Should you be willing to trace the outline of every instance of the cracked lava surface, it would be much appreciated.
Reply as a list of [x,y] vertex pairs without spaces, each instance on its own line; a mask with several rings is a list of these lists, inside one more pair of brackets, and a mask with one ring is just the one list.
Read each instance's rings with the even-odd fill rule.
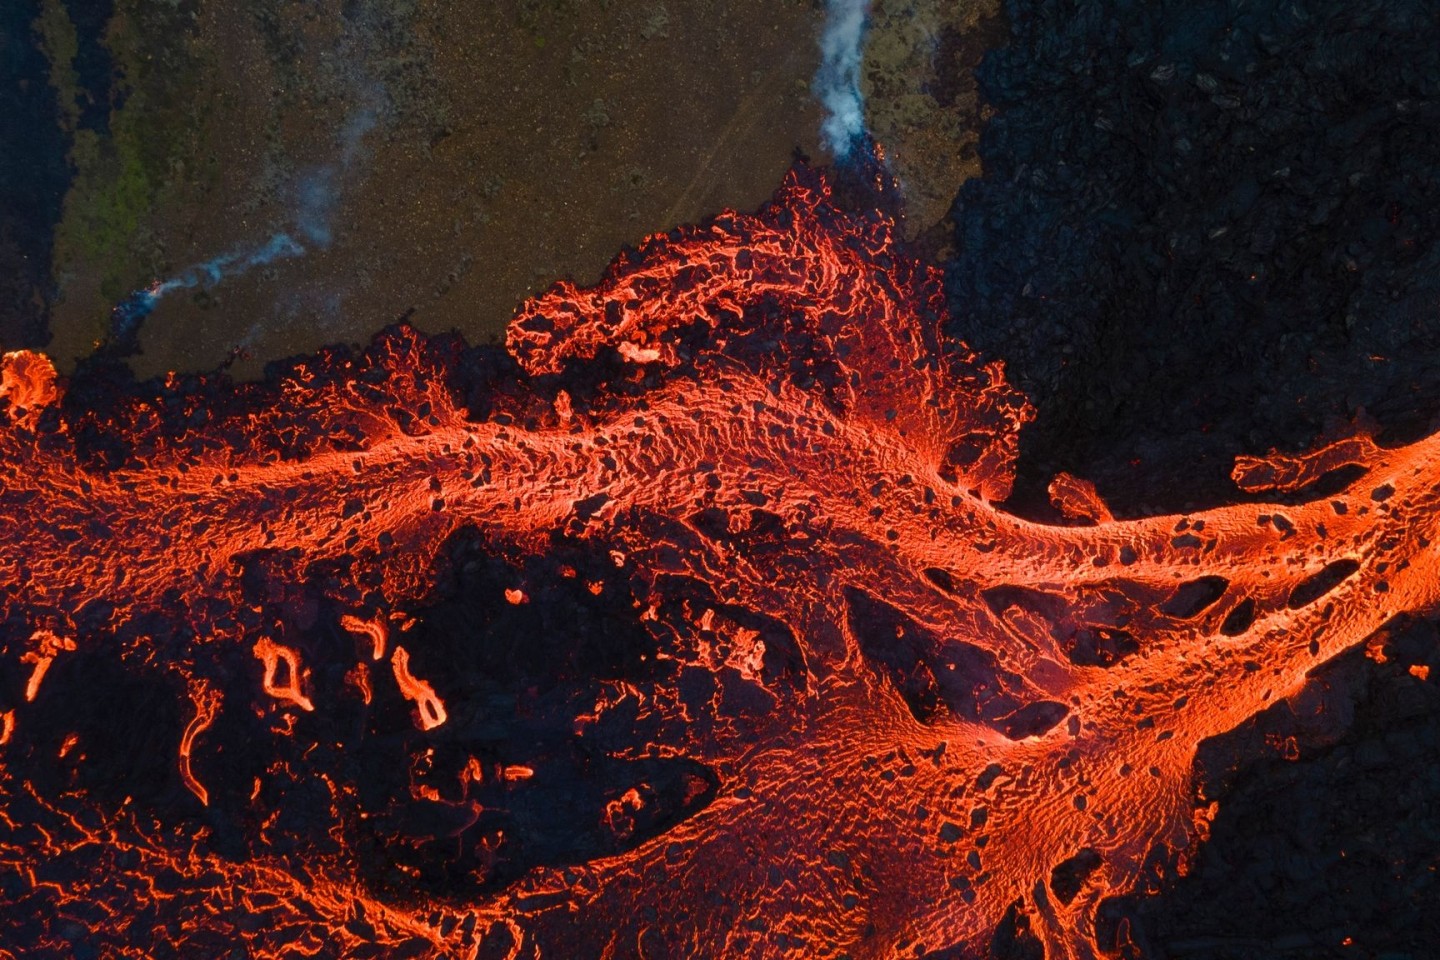
[[[397,327],[359,355],[327,351],[258,386],[178,376],[98,402],[72,397],[43,356],[6,354],[0,395],[0,837],[0,956],[156,956],[357,957],[986,957],[1000,929],[1028,931],[1052,958],[1108,956],[1120,947],[1095,924],[1103,900],[1145,887],[1202,839],[1215,807],[1197,804],[1190,780],[1197,747],[1299,689],[1310,669],[1361,641],[1397,613],[1433,609],[1440,591],[1431,545],[1440,522],[1440,437],[1386,450],[1359,436],[1298,458],[1240,459],[1236,483],[1288,501],[1117,521],[1084,480],[1059,476],[1051,490],[1068,523],[1043,525],[1004,512],[1020,429],[1031,413],[1000,369],[940,335],[945,310],[937,273],[897,252],[891,221],[837,209],[823,175],[797,167],[767,208],[650,238],[589,290],[562,283],[520,309],[503,357],[466,380],[477,351]],[[471,551],[506,558],[509,580],[471,602],[509,617],[547,604],[547,576],[626,613],[644,667],[576,676],[541,705],[590,760],[557,772],[554,744],[504,756],[475,746],[522,701],[469,697],[461,672],[426,642],[425,618],[466,537]],[[142,748],[162,756],[171,787],[138,801],[86,786],[87,736],[30,733],[37,710],[61,723],[109,674],[57,675],[92,652],[175,693],[169,724]],[[520,806],[563,802],[567,783],[595,793],[570,854],[505,858],[527,828]],[[237,789],[219,750],[226,723],[261,723],[277,760]],[[405,790],[372,797],[349,724],[398,747]],[[1308,498],[1295,493],[1341,467],[1358,476],[1338,493]],[[436,848],[450,888],[394,851]],[[311,810],[302,823],[285,821],[290,802]]]

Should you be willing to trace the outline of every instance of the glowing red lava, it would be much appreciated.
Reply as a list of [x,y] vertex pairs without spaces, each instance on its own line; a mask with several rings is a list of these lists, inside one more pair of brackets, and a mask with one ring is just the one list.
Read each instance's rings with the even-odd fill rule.
[[[1197,746],[1298,689],[1310,669],[1360,641],[1397,613],[1433,608],[1440,590],[1431,544],[1440,523],[1440,437],[1389,450],[1359,438],[1306,457],[1240,461],[1235,477],[1244,489],[1296,491],[1340,465],[1365,471],[1343,492],[1295,505],[1241,505],[1181,516],[1115,521],[1088,483],[1061,476],[1052,493],[1074,526],[1031,523],[1002,511],[1028,406],[991,363],[942,338],[943,300],[936,272],[898,254],[888,219],[837,210],[823,177],[799,168],[765,209],[650,238],[590,290],[563,283],[524,306],[510,327],[508,350],[522,369],[462,398],[454,388],[461,348],[399,328],[358,357],[329,353],[298,365],[276,389],[174,379],[154,395],[71,409],[48,361],[31,353],[6,354],[0,397],[0,663],[0,744],[0,957],[67,955],[79,929],[107,955],[278,957],[984,957],[999,924],[1024,922],[1054,958],[1100,955],[1094,916],[1102,899],[1137,888],[1153,850],[1180,855],[1203,837],[1214,807],[1196,807],[1190,779]],[[310,717],[406,697],[418,763],[499,708],[458,703],[444,668],[406,636],[449,562],[444,547],[464,527],[506,558],[543,557],[559,537],[596,546],[630,582],[635,620],[653,639],[668,680],[615,682],[572,720],[577,742],[609,714],[645,734],[626,759],[684,759],[711,773],[677,779],[668,819],[649,814],[668,788],[644,780],[606,797],[594,826],[614,842],[577,863],[536,865],[471,897],[398,895],[357,867],[364,773],[312,775],[332,814],[311,844],[279,843],[285,800],[255,778],[249,840],[225,846],[200,813],[178,822],[79,790],[71,770],[87,741],[66,739],[49,780],[13,772],[51,674],[92,645],[115,645],[129,670],[179,678],[184,737],[166,747],[192,805],[220,801],[198,766],[218,725],[214,678],[247,670],[250,713],[270,719],[277,742],[302,736]],[[455,837],[485,815],[477,786],[545,781],[545,764],[470,760],[444,783],[415,780],[414,801],[456,811]],[[325,618],[356,644],[342,683],[307,659],[303,633]],[[523,611],[540,583],[515,583],[488,600]],[[300,581],[318,585],[329,612],[294,592]],[[589,594],[616,589],[604,575],[586,571]]]

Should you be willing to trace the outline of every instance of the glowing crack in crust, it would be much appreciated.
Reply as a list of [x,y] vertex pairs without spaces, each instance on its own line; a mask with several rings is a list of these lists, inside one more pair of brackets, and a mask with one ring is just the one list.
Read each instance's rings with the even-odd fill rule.
[[[184,939],[263,903],[274,923],[226,926],[258,956],[288,956],[274,929],[314,956],[371,956],[376,944],[436,957],[890,957],[983,955],[1001,919],[1022,910],[1052,957],[1096,957],[1095,911],[1103,898],[1135,889],[1152,849],[1187,850],[1214,811],[1195,807],[1189,780],[1197,746],[1298,689],[1308,672],[1402,612],[1434,609],[1440,588],[1432,546],[1440,526],[1440,437],[1389,450],[1359,438],[1303,458],[1244,459],[1236,476],[1248,489],[1297,489],[1338,465],[1364,470],[1343,492],[1291,506],[1239,505],[1183,516],[1116,521],[1085,481],[1062,476],[1051,491],[1073,526],[1028,523],[994,506],[1011,488],[1018,432],[1031,413],[999,367],[942,338],[943,300],[936,273],[898,254],[889,220],[837,210],[820,175],[797,168],[766,209],[647,239],[591,290],[563,283],[521,308],[507,343],[522,372],[466,410],[448,386],[460,347],[399,328],[358,357],[327,353],[298,366],[279,388],[171,384],[113,410],[61,410],[64,385],[39,355],[5,354],[0,416],[0,653],[23,681],[69,648],[124,634],[138,661],[191,674],[236,645],[278,709],[325,710],[285,632],[285,583],[320,573],[357,649],[346,695],[371,701],[370,661],[387,653],[387,618],[420,611],[432,597],[441,544],[464,526],[511,554],[542,553],[557,530],[598,544],[639,572],[638,620],[657,632],[667,657],[706,668],[724,690],[757,689],[764,711],[705,723],[671,691],[630,686],[613,692],[650,710],[652,753],[704,763],[719,779],[713,798],[645,842],[576,866],[538,868],[468,905],[389,902],[364,886],[345,859],[280,850],[237,861],[119,813],[82,812],[1,773],[0,863],[23,876],[14,901],[36,911],[64,895],[33,879],[44,858],[92,843],[129,865],[125,877],[169,869],[166,885],[96,880],[78,894],[129,909],[186,910],[192,933],[114,928],[136,956],[150,936]],[[391,671],[420,724],[436,736],[448,730],[443,677],[413,675],[410,654],[390,638]],[[207,800],[188,767],[217,708],[204,686],[192,686],[194,713],[179,752],[189,790]],[[3,690],[4,754],[24,739],[28,696],[20,679]],[[637,787],[607,804],[606,821],[623,833],[651,800]],[[124,433],[125,450],[103,468],[78,453],[80,438]],[[724,604],[682,603],[686,618],[666,617],[678,583],[707,582]],[[32,836],[16,818],[20,809],[61,810],[65,830]],[[541,773],[516,765],[495,774],[511,781]],[[527,603],[520,584],[495,603]],[[763,637],[746,612],[774,625]],[[473,761],[466,782],[488,778]]]

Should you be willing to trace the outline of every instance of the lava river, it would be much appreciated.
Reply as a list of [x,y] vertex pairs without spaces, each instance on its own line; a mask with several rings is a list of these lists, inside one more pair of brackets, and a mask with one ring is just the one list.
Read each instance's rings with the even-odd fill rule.
[[[1214,816],[1191,786],[1197,747],[1300,689],[1308,673],[1403,612],[1434,609],[1440,591],[1431,544],[1440,534],[1440,437],[1386,450],[1359,436],[1298,458],[1241,459],[1236,483],[1286,502],[1117,521],[1084,480],[1060,476],[1051,488],[1066,524],[1033,523],[1003,511],[1027,406],[999,367],[944,339],[939,275],[897,252],[891,221],[839,210],[822,175],[797,167],[766,209],[647,239],[588,290],[564,283],[521,307],[502,355],[396,327],[361,354],[327,351],[260,385],[198,377],[82,395],[37,354],[6,354],[0,420],[0,956],[450,957],[989,957],[1004,937],[1038,939],[1049,958],[1108,956],[1123,945],[1096,930],[1101,902],[1142,887],[1158,861],[1181,862]],[[525,801],[525,790],[587,781],[586,767],[555,773],[550,748],[504,758],[468,749],[516,709],[473,697],[424,628],[428,609],[457,577],[460,541],[476,556],[504,557],[513,578],[469,600],[502,613],[546,605],[548,577],[615,606],[646,645],[643,666],[624,676],[578,677],[563,705],[565,737],[629,771],[563,830],[598,840],[486,873],[521,825],[515,808],[565,802],[562,788]],[[169,727],[133,749],[164,755],[151,779],[179,787],[115,796],[83,772],[103,751],[60,728],[110,685],[148,675],[175,694]],[[364,718],[389,702],[409,794],[376,801],[327,714]],[[452,886],[385,870],[385,833],[399,823],[445,842]],[[225,724],[260,721],[281,762],[238,785],[215,757]],[[1341,492],[1306,498],[1304,489],[1342,467],[1354,478]],[[285,807],[318,797],[321,816],[287,823]],[[115,673],[66,668],[102,654]],[[409,805],[429,812],[433,829],[403,819]],[[489,808],[509,805],[507,826],[488,826]]]

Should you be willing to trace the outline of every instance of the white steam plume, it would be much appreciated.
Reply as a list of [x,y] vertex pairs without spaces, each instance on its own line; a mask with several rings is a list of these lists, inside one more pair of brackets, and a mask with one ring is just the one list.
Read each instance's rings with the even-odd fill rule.
[[825,144],[837,158],[845,157],[859,138],[865,134],[864,105],[859,83],[864,36],[867,24],[869,0],[827,0],[827,18],[820,42],[822,61],[816,76],[814,87],[817,95],[827,111],[821,130]]

